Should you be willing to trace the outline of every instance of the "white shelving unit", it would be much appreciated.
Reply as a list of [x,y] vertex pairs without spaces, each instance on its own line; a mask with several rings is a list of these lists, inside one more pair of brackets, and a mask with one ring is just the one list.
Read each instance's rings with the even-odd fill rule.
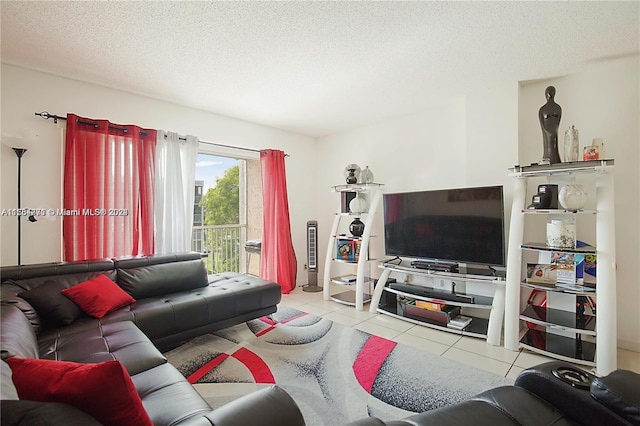
[[[402,262],[401,264],[383,263],[379,265],[383,271],[376,285],[370,307],[370,312],[383,314],[424,326],[454,333],[487,339],[487,343],[496,346],[500,346],[504,311],[505,293],[505,279],[500,277],[476,273],[471,269],[465,273],[457,273],[434,271],[414,268]],[[462,329],[456,329],[432,323],[409,314],[404,310],[403,299],[414,299],[483,311],[488,312],[488,319],[484,316],[477,316],[465,311],[463,315],[472,317],[471,323]],[[471,282],[488,284],[495,287],[492,296],[479,295],[461,291],[447,292],[438,290],[430,294],[434,289],[430,287],[419,285],[408,285],[403,283],[399,286],[386,286],[392,272],[407,276],[417,276],[429,278],[436,280],[443,279],[465,284]]]
[[[506,281],[505,324],[504,344],[507,349],[516,350],[522,347],[551,357],[595,367],[597,375],[605,375],[615,370],[617,365],[616,280],[615,225],[613,176],[614,160],[595,160],[548,165],[518,166],[511,169],[515,180],[510,229]],[[529,252],[540,253],[545,251],[593,254],[597,256],[597,274],[595,290],[584,288],[569,289],[558,286],[544,286],[527,283],[523,271],[526,267],[522,255]],[[546,247],[545,243],[523,243],[525,219],[533,215],[596,215],[596,246],[576,249],[555,249]],[[551,210],[529,210],[525,207],[527,183],[530,178],[545,178],[550,182],[586,174],[595,175],[596,210],[579,211]],[[521,291],[524,287],[546,292],[548,301],[565,297],[589,297],[597,300],[597,319],[595,312],[577,315],[574,304],[571,311],[562,307],[558,308],[549,303],[544,307],[529,305],[521,312]],[[535,325],[520,338],[521,321]],[[545,241],[544,234],[538,240]]]
[[[336,212],[331,230],[327,248],[323,281],[323,294],[324,300],[333,300],[337,302],[353,306],[358,310],[363,310],[364,304],[370,302],[370,294],[366,292],[366,285],[371,283],[371,279],[365,275],[369,270],[369,263],[374,260],[368,257],[371,234],[374,218],[381,200],[383,184],[374,183],[358,184],[335,185],[332,189],[336,193],[347,192],[366,193],[368,197],[368,211],[364,213],[346,213]],[[353,220],[360,217],[364,224],[364,232],[361,237],[352,239],[360,242],[360,255],[357,261],[348,261],[337,258],[336,253],[336,243],[342,236],[341,231],[345,226],[344,222]],[[334,275],[336,264],[346,264],[354,265],[356,278],[355,282],[344,281],[343,276]],[[332,296],[330,288],[333,285],[347,285],[354,286],[354,290],[350,290]]]

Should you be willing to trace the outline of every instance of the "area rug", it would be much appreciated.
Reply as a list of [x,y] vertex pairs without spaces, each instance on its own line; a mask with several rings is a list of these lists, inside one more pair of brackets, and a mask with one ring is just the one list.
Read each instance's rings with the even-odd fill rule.
[[298,404],[308,425],[337,425],[374,415],[384,420],[400,419],[409,415],[460,402],[482,391],[502,385],[512,384],[512,380],[345,326],[317,316],[286,307],[279,307],[277,313],[211,334],[198,337],[164,355],[192,383],[242,383],[277,384],[288,392]]

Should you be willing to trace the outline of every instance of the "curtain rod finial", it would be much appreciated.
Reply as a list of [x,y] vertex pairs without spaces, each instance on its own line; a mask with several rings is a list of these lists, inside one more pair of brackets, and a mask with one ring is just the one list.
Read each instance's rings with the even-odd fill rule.
[[59,123],[58,122],[58,119],[63,117],[58,117],[57,115],[53,115],[47,112],[48,111],[44,111],[39,113],[37,111],[34,115],[39,116],[45,119],[53,118],[55,124]]

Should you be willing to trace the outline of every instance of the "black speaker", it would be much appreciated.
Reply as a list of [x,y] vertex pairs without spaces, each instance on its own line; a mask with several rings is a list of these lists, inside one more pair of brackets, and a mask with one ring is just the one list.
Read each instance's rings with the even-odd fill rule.
[[531,209],[558,209],[558,185],[550,184],[542,184],[538,186],[538,193],[532,197],[532,203],[526,208]]
[[341,212],[344,213],[349,213],[351,212],[349,206],[350,202],[356,197],[356,192],[341,192]]

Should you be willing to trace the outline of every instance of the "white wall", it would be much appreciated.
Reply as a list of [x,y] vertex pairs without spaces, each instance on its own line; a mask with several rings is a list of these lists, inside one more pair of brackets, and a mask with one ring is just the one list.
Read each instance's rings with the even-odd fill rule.
[[[607,157],[615,160],[614,184],[615,188],[617,278],[618,339],[620,346],[640,352],[640,213],[640,187],[639,160],[640,156],[639,61],[638,56],[591,64],[579,73],[524,85],[520,88],[519,139],[519,160],[523,165],[538,161],[542,154],[542,136],[536,111],[546,102],[544,95],[545,88],[550,85],[556,88],[555,100],[562,108],[559,141],[561,146],[564,139],[564,131],[573,125],[579,130],[580,148],[591,144],[593,138],[604,138]],[[586,233],[584,238],[590,242],[595,242],[593,233]],[[596,198],[590,197],[589,202],[594,207]],[[580,222],[578,222],[578,237],[580,238]],[[586,179],[585,186],[594,183]]]
[[[92,118],[104,118],[116,123],[137,125],[195,135],[205,141],[258,149],[268,148],[281,149],[291,156],[286,160],[292,231],[300,272],[306,260],[305,224],[315,207],[308,202],[309,192],[308,182],[313,179],[315,144],[311,138],[243,121],[188,108],[166,102],[8,65],[2,63],[1,74],[2,92],[1,96],[2,144],[0,151],[1,177],[0,208],[16,208],[17,159],[10,146],[25,146],[29,149],[22,161],[22,206],[61,208],[62,130],[66,122],[62,121],[56,126],[52,120],[44,120],[35,116],[35,112],[46,110],[53,114],[64,115],[69,112]],[[61,261],[61,218],[33,223],[23,222],[23,237],[22,264]],[[17,219],[3,216],[0,220],[1,245],[0,265],[12,265],[17,263]],[[306,277],[299,273],[298,282],[305,283]]]

